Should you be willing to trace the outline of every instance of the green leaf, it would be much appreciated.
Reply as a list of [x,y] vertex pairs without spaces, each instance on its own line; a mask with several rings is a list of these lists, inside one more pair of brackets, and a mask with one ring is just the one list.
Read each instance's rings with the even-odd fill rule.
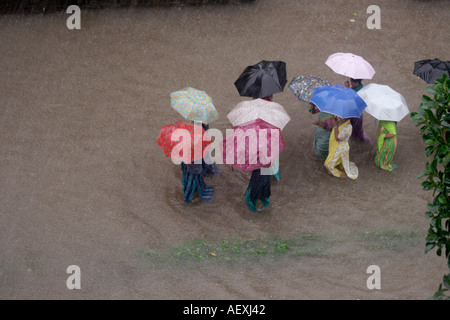
[[430,183],[427,181],[423,181],[425,182],[421,182],[423,183],[421,184],[424,190],[430,190]]
[[447,202],[447,201],[443,195],[440,195],[438,198],[438,202],[441,204],[446,204]]
[[425,253],[427,253],[435,247],[435,244],[427,244],[425,249]]
[[428,175],[428,171],[426,170],[422,170],[416,178],[415,178],[416,180],[425,176]]
[[427,206],[427,210],[428,210],[432,213],[434,213],[438,211],[439,210],[439,206],[437,205],[428,204]]
[[422,95],[422,104],[425,103],[429,102],[433,102],[432,98],[426,95]]
[[426,86],[425,89],[426,92],[434,95],[436,92],[434,88],[434,85],[428,85],[430,86]]
[[443,278],[443,282],[444,286],[448,289],[450,289],[450,274],[446,275],[444,275]]
[[423,116],[420,114],[416,112],[413,112],[412,114],[411,112],[410,119],[412,122],[416,122],[422,118]]
[[449,163],[450,159],[450,153],[447,153],[445,157],[443,158],[442,162],[445,167],[447,167]]
[[[427,118],[428,119],[430,120],[432,124],[434,124],[439,123],[439,122],[436,117],[434,113],[429,109],[425,109],[424,111]],[[434,132],[434,128],[430,127],[431,130],[432,128]]]

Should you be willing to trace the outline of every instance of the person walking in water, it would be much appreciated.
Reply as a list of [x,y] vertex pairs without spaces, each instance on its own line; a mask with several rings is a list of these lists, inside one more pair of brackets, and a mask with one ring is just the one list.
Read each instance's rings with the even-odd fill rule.
[[318,114],[318,120],[312,122],[316,126],[315,128],[313,146],[315,152],[318,157],[322,159],[326,159],[328,155],[329,147],[329,141],[332,128],[332,115],[324,112],[320,112],[320,110],[312,103],[310,103],[311,107],[311,114]]
[[[203,175],[216,174],[220,172],[216,167],[215,164],[208,165],[203,158],[201,163],[198,164],[194,163],[187,164],[181,161],[182,182],[184,197],[185,202],[192,203],[193,198],[196,193],[202,201],[209,202],[211,201],[214,193],[214,186],[208,185],[204,182]],[[190,121],[190,123],[196,125],[201,125],[197,122]],[[202,128],[209,127],[202,124]]]
[[[217,174],[220,174],[220,170],[215,163],[212,162],[211,159],[210,153],[208,152],[205,157],[205,158],[202,159],[202,174],[205,176],[209,176]],[[205,132],[209,129],[209,125],[207,124],[203,124],[202,122],[202,126],[205,131]],[[206,158],[206,162],[205,160]]]
[[340,177],[344,177],[346,176],[352,179],[356,179],[358,176],[358,168],[354,163],[349,161],[349,151],[350,149],[348,141],[352,133],[352,126],[350,120],[337,117],[332,119],[333,127],[330,137],[329,146],[329,152],[324,164],[327,169],[333,176]]
[[266,207],[270,205],[271,185],[271,175],[262,175],[260,169],[252,170],[252,173],[247,190],[246,189],[245,199],[247,206],[250,210],[255,212],[258,211],[257,204],[258,200],[262,201],[262,206]]
[[[357,140],[367,142],[371,144],[373,144],[373,143],[369,136],[364,132],[363,127],[363,115],[362,115],[358,118],[352,118],[351,120],[352,130],[352,134],[351,138]],[[345,86],[352,89],[356,92],[363,88],[362,79],[356,79],[350,78],[349,80],[345,82]]]
[[379,126],[377,132],[377,144],[378,150],[375,159],[375,164],[381,168],[390,172],[397,167],[393,162],[397,146],[396,122],[392,121],[379,121]]

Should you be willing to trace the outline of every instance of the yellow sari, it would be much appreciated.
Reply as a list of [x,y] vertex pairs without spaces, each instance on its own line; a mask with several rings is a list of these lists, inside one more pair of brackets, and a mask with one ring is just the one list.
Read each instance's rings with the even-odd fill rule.
[[349,161],[349,145],[348,141],[351,136],[352,132],[352,126],[349,119],[338,127],[338,137],[341,141],[337,141],[335,137],[334,128],[333,129],[330,136],[329,147],[329,153],[327,158],[324,164],[325,166],[331,174],[337,177],[340,177],[345,174],[352,179],[356,179],[358,176],[358,169],[354,163]]

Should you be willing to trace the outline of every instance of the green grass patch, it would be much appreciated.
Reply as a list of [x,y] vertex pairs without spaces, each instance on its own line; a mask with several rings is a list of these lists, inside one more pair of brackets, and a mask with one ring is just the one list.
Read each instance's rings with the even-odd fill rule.
[[379,251],[388,250],[392,251],[401,250],[405,248],[421,246],[425,235],[417,231],[379,230],[375,230],[346,235],[338,234],[314,235],[309,234],[286,238],[276,237],[249,239],[238,237],[215,240],[208,239],[204,237],[198,238],[183,244],[169,247],[144,247],[138,253],[148,263],[155,266],[164,266],[181,264],[216,263],[225,263],[234,262],[253,263],[274,261],[284,257],[291,258],[326,256],[330,257],[350,255],[355,252],[361,250],[361,246],[368,251]]
[[389,229],[385,230],[370,231],[362,232],[359,236],[360,241],[365,245],[368,249],[377,251],[386,249],[389,250],[398,250],[407,247],[414,247],[412,246],[422,245],[425,235],[416,230],[408,231],[401,231]]
[[184,244],[167,248],[162,248],[158,249],[150,247],[145,248],[139,251],[139,254],[148,260],[157,263],[178,263],[201,262],[225,262],[242,261],[253,262],[274,259],[284,256],[299,256],[320,254],[323,248],[323,244],[318,236],[308,235],[303,235],[296,238],[284,238],[274,237],[262,239],[247,239],[238,237],[232,238],[225,238],[218,241],[214,241],[203,238],[199,238]]

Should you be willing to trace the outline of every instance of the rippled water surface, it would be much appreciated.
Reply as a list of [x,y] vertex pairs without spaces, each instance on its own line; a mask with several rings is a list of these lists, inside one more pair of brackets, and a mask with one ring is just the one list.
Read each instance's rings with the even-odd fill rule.
[[[366,25],[368,1],[277,1],[259,0],[251,4],[91,11],[81,11],[81,30],[67,30],[68,13],[0,16],[0,223],[0,297],[4,299],[248,299],[425,299],[433,294],[447,270],[444,259],[423,251],[428,221],[423,216],[432,195],[423,191],[416,178],[426,160],[417,128],[406,118],[398,124],[397,170],[389,174],[374,166],[376,146],[352,141],[350,157],[360,169],[357,181],[329,176],[312,149],[315,116],[286,89],[273,97],[292,117],[282,133],[287,147],[280,156],[280,181],[272,184],[271,207],[256,214],[248,212],[243,198],[250,176],[220,164],[221,175],[204,179],[216,188],[212,203],[183,203],[180,168],[163,155],[155,140],[161,126],[182,119],[170,106],[170,92],[189,86],[206,91],[212,98],[221,118],[210,126],[224,131],[231,127],[225,115],[242,99],[233,84],[245,67],[263,60],[281,60],[287,63],[288,82],[297,75],[314,74],[343,85],[344,77],[335,74],[323,62],[334,52],[350,52],[363,56],[377,71],[371,82],[386,84],[403,94],[412,112],[418,108],[426,83],[412,75],[414,61],[429,58],[448,60],[450,7],[448,1],[376,1],[381,9],[381,30],[369,30]],[[382,289],[370,290],[366,287],[367,267],[374,264],[381,268]],[[79,265],[81,272],[81,290],[69,290],[66,286],[68,265]],[[236,244],[237,239],[258,245],[256,254],[249,245],[225,252],[224,240]],[[366,114],[364,129],[375,140],[377,122]],[[264,256],[275,242],[278,252]],[[192,245],[201,239],[203,247]]]

